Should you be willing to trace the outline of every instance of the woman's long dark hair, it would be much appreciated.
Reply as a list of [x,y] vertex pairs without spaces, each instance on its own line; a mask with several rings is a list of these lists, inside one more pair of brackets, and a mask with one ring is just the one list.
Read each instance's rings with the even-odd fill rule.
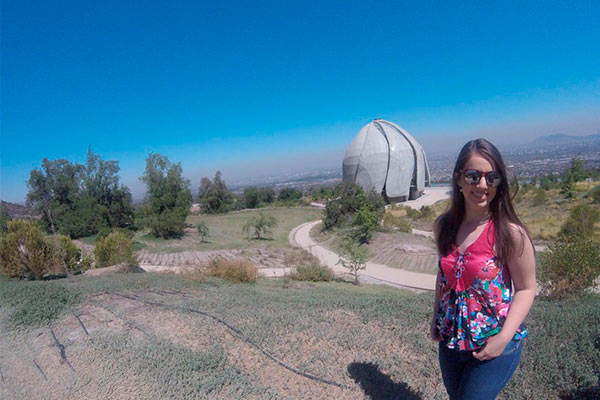
[[528,237],[523,237],[521,248],[517,250],[522,253],[525,240],[530,240],[528,232],[518,217],[512,204],[509,188],[507,169],[498,149],[491,143],[484,139],[474,139],[465,144],[459,154],[454,168],[452,180],[453,184],[451,208],[437,219],[435,223],[437,235],[437,247],[440,255],[446,255],[452,250],[456,243],[456,238],[458,230],[465,217],[465,205],[464,198],[459,189],[458,182],[461,177],[461,171],[471,156],[477,154],[488,160],[496,170],[500,172],[502,179],[501,184],[497,187],[495,195],[489,206],[491,218],[494,223],[495,243],[496,255],[500,263],[506,263],[513,255],[512,237],[510,223],[516,224],[522,228],[521,234]]

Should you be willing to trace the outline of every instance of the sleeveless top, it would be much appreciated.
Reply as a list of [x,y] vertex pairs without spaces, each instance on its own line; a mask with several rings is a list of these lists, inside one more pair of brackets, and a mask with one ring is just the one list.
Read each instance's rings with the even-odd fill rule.
[[[480,236],[461,253],[457,246],[448,254],[439,258],[439,266],[441,273],[439,306],[436,320],[439,333],[448,348],[471,351],[476,350],[484,346],[488,338],[500,332],[509,310],[512,299],[512,289],[510,273],[507,266],[499,263],[494,250],[495,238],[493,221],[490,219]],[[513,340],[519,340],[527,336],[527,330],[523,324],[515,333]]]

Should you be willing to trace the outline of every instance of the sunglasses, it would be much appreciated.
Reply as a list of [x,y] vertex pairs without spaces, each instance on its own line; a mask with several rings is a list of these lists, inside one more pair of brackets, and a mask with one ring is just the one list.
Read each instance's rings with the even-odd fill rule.
[[495,171],[483,172],[478,170],[471,169],[467,170],[463,170],[459,171],[463,174],[464,181],[470,185],[475,185],[479,183],[482,177],[484,177],[488,186],[493,187],[498,187],[502,182],[502,176],[499,171]]

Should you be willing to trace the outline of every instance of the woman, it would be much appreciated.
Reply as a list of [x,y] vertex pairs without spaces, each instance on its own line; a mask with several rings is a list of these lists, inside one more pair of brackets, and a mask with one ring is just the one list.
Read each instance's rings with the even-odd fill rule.
[[431,330],[432,339],[439,342],[439,359],[443,380],[450,399],[495,399],[519,365],[522,343],[528,333],[523,322],[532,305],[536,290],[534,250],[527,231],[517,216],[512,205],[507,178],[506,167],[497,148],[486,139],[476,139],[467,143],[460,152],[453,173],[452,208],[437,219],[434,227],[439,255],[439,265]]

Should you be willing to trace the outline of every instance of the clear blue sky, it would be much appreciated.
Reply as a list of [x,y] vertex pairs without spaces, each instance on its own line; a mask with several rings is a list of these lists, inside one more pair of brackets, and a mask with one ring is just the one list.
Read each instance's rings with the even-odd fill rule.
[[24,201],[29,170],[40,166],[43,157],[83,162],[88,145],[104,158],[120,160],[122,180],[138,194],[144,190],[137,178],[143,173],[145,156],[153,150],[180,162],[195,189],[202,175],[212,176],[217,169],[223,169],[226,182],[273,170],[341,165],[344,149],[361,127],[375,117],[390,119],[411,132],[427,148],[457,148],[469,137],[485,136],[493,141],[522,140],[559,132],[580,135],[596,133],[600,126],[600,5],[598,1],[506,2],[468,2],[260,1],[209,2],[205,1],[30,1],[4,0],[1,12],[1,197],[7,201]]

